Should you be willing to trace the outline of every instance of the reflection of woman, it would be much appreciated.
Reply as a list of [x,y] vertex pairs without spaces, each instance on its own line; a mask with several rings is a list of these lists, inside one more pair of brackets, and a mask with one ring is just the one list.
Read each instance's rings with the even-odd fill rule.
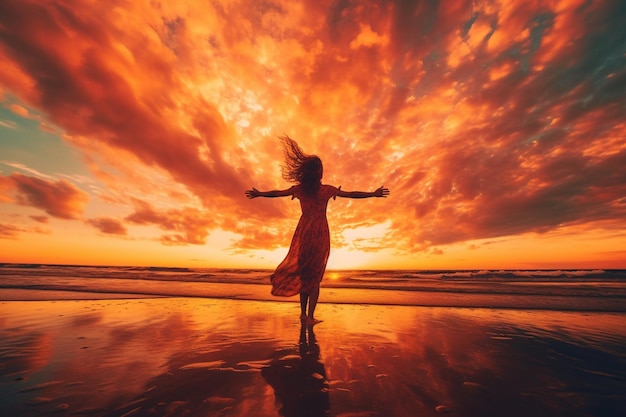
[[291,354],[284,355],[281,351],[281,357],[272,359],[269,367],[263,369],[262,374],[266,381],[271,385],[275,392],[276,402],[279,408],[279,413],[285,417],[321,417],[328,416],[329,404],[328,384],[324,366],[320,359],[320,350],[315,337],[312,326],[302,325],[300,333],[299,348],[299,355]]
[[329,199],[338,197],[351,198],[385,197],[390,194],[388,189],[382,186],[373,192],[345,191],[330,185],[322,184],[323,167],[321,159],[314,155],[306,155],[295,141],[286,136],[283,138],[286,162],[283,172],[283,178],[297,184],[287,189],[267,191],[260,191],[255,188],[246,191],[247,198],[266,197],[272,198],[289,196],[300,199],[302,214],[293,236],[290,248],[286,257],[271,276],[272,294],[278,296],[292,296],[300,293],[301,319],[310,325],[317,323],[314,314],[319,294],[320,283],[324,274],[330,249],[330,238],[326,210]]

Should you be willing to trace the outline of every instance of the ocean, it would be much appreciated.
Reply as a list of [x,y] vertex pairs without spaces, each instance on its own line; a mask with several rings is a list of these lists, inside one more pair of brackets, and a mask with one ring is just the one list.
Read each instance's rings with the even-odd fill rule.
[[[593,311],[626,312],[626,270],[591,269],[587,270],[561,269],[552,270],[328,270],[323,280],[321,302],[396,305],[525,309],[543,309],[565,311]],[[0,263],[0,299],[72,299],[124,298],[129,297],[203,297],[281,301],[296,301],[296,297],[286,299],[270,296],[269,276],[273,271],[262,269],[175,268],[162,267],[20,264]]]

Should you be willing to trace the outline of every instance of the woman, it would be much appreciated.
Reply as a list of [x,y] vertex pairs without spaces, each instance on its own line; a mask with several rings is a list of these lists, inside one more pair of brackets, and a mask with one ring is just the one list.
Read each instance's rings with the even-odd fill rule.
[[322,184],[323,166],[320,157],[305,154],[294,140],[286,136],[282,137],[286,163],[283,169],[283,179],[297,184],[287,189],[267,191],[260,191],[254,188],[246,191],[247,198],[266,197],[290,197],[299,199],[302,213],[294,234],[288,254],[271,276],[272,294],[278,296],[292,296],[300,293],[301,319],[306,325],[313,325],[319,322],[314,316],[319,294],[319,289],[325,270],[330,250],[330,237],[326,213],[326,209],[329,199],[338,197],[354,198],[385,197],[389,195],[389,190],[381,186],[374,192],[353,191],[347,192],[331,185]]

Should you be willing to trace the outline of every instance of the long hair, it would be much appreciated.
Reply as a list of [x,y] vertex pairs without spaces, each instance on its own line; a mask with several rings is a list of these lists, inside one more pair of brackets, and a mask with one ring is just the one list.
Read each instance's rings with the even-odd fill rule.
[[285,164],[282,168],[282,175],[285,180],[301,184],[303,189],[306,194],[311,194],[316,193],[320,185],[323,172],[323,167],[321,159],[314,155],[309,155],[305,154],[296,142],[286,135],[279,138],[282,140],[285,157]]

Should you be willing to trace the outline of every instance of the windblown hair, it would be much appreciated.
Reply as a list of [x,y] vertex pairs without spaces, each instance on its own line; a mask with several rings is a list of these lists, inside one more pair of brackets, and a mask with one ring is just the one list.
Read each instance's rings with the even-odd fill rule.
[[286,135],[279,138],[282,140],[285,157],[285,164],[282,168],[282,175],[285,180],[301,184],[305,193],[310,194],[316,193],[320,185],[323,173],[323,167],[321,159],[314,155],[309,155],[305,154],[296,142]]

